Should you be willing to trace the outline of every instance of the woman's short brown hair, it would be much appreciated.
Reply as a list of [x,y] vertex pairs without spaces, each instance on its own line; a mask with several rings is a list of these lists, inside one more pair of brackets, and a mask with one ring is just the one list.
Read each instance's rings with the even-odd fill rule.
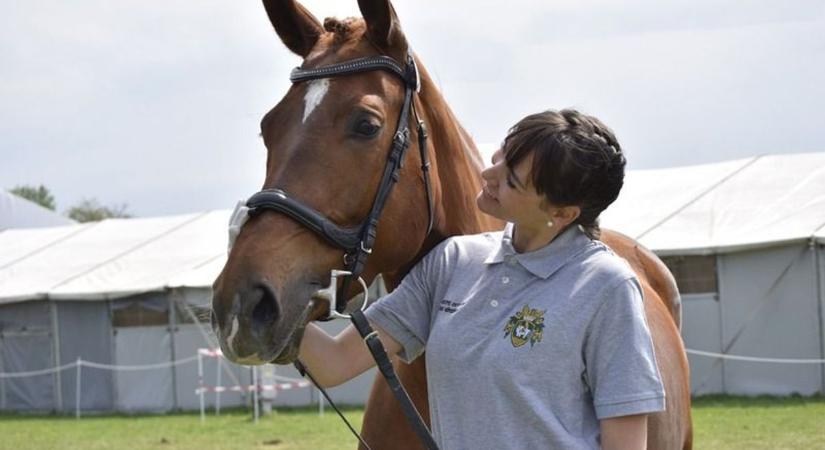
[[623,184],[626,160],[613,132],[599,120],[571,109],[558,111],[547,111],[527,116],[511,128],[502,146],[506,164],[511,168],[529,155],[534,155],[530,174],[534,188],[554,206],[578,206],[582,212],[574,223],[581,226],[590,239],[599,239],[601,233],[598,220],[600,213],[616,200]]

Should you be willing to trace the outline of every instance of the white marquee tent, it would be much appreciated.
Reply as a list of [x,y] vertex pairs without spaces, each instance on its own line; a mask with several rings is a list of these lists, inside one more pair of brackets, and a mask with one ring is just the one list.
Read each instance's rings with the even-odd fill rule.
[[[825,152],[788,155],[768,155],[707,165],[631,172],[619,200],[603,216],[603,225],[635,238],[662,257],[677,277],[683,300],[683,334],[687,348],[710,353],[755,357],[764,361],[714,358],[696,353],[690,354],[692,387],[693,393],[778,394],[825,392],[825,365],[818,361],[825,359],[825,299]],[[773,359],[789,359],[797,361],[767,362]]]
[[0,230],[12,228],[24,228],[47,227],[72,224],[76,222],[71,220],[28,200],[19,197],[3,190],[0,190]]
[[[825,276],[825,152],[793,155],[771,155],[707,165],[629,172],[621,198],[603,216],[603,225],[634,237],[664,258],[674,271],[683,293],[685,341],[690,348],[700,351],[767,358],[807,360],[792,364],[729,360],[691,353],[693,392],[754,393],[825,392],[825,365],[809,361],[825,358],[823,295]],[[158,218],[112,219],[101,222],[34,229],[10,229],[0,232],[0,373],[32,371],[65,364],[78,358],[113,365],[159,364],[191,357],[197,348],[215,345],[207,328],[198,318],[208,309],[211,285],[225,260],[228,210]],[[149,373],[85,369],[81,406],[85,410],[165,410],[197,407],[195,365],[181,364]],[[0,378],[0,409],[71,410],[75,404],[75,375],[66,370],[28,378]],[[363,402],[372,376],[366,375],[348,387],[338,388],[337,396],[345,402]],[[247,370],[225,363],[223,379],[242,384]],[[307,403],[313,394],[306,392],[283,393],[281,403]],[[226,394],[224,404],[242,404],[245,400],[238,394]],[[207,371],[213,378],[218,370],[213,363]]]

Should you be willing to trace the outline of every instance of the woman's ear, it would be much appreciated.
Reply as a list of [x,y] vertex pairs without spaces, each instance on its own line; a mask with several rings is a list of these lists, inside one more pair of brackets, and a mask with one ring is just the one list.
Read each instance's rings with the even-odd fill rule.
[[548,212],[551,214],[548,220],[552,220],[555,224],[561,224],[563,228],[576,221],[581,213],[581,207],[573,205],[569,206],[557,207],[547,204]]

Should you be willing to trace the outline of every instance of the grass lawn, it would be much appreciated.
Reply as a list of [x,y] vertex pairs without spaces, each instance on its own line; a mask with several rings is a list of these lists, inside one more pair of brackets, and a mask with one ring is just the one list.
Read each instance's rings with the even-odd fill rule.
[[[251,414],[245,411],[228,411],[217,417],[209,415],[205,425],[200,425],[198,414],[175,414],[160,416],[123,416],[85,417],[77,421],[72,417],[0,415],[0,449],[18,450],[39,449],[159,449],[163,450],[186,449],[247,449],[302,450],[355,449],[356,441],[336,415],[328,409],[323,418],[319,417],[315,409],[284,410],[263,419],[257,425],[251,422]],[[825,397],[751,398],[713,396],[694,399],[695,449],[825,449]],[[358,429],[362,417],[361,409],[346,409],[347,416]]]
[[754,398],[709,396],[693,399],[694,444],[695,449],[746,449],[750,450],[763,449],[779,450],[784,449],[825,449],[825,397],[760,397]]
[[[328,408],[323,417],[319,417],[316,409],[281,410],[267,417],[262,417],[258,424],[253,423],[251,413],[243,410],[223,411],[221,416],[207,415],[205,424],[201,426],[198,414],[86,417],[77,420],[73,417],[45,417],[0,415],[0,450],[36,450],[47,449],[80,450],[139,449],[182,450],[268,449],[275,450],[310,450],[355,449],[357,441],[337,415]],[[345,414],[356,429],[360,429],[362,409],[344,409]]]

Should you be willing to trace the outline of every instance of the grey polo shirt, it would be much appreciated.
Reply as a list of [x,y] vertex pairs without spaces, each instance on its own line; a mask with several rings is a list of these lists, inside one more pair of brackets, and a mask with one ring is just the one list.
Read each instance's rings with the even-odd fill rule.
[[591,240],[577,227],[570,227],[545,247],[529,253],[517,253],[511,244],[512,224],[502,232],[456,237],[445,240],[412,269],[396,290],[368,308],[366,316],[404,346],[400,356],[409,362],[426,350],[431,428],[441,449],[589,449],[600,447],[599,419],[664,410],[664,393],[643,308],[641,289],[636,276],[628,264],[600,242]]

